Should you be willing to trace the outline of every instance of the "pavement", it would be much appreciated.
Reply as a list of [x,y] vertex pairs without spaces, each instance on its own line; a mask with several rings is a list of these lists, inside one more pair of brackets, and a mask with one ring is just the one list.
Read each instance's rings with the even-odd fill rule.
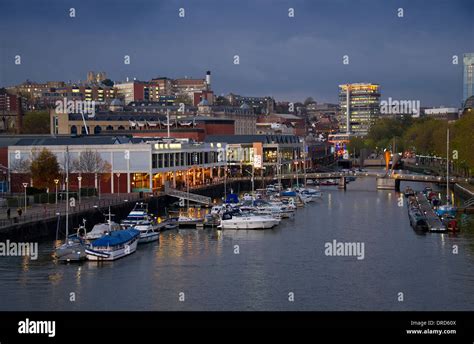
[[[5,226],[15,222],[15,217],[17,223],[18,223],[47,218],[55,217],[57,213],[65,214],[66,208],[65,200],[56,204],[34,204],[27,207],[26,210],[22,206],[22,214],[20,217],[17,211],[18,208],[10,208],[11,212],[9,221],[7,214],[7,207],[2,207],[0,210],[0,226]],[[139,193],[132,193],[130,194],[111,194],[101,195],[100,200],[98,196],[90,197],[82,197],[80,202],[76,199],[76,207],[69,207],[69,213],[75,213],[91,209],[95,206],[100,208],[129,201],[133,202],[139,199]]]

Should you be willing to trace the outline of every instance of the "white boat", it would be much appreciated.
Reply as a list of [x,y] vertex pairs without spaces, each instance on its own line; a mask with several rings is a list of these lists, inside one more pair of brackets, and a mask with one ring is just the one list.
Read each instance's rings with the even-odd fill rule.
[[148,221],[142,221],[136,224],[133,228],[139,231],[140,232],[140,236],[138,242],[139,244],[151,242],[159,240],[159,228],[158,224],[147,220]]
[[320,198],[322,197],[322,193],[319,189],[309,188],[299,188],[295,190],[299,193],[299,194],[311,197],[313,199]]
[[140,234],[139,230],[131,229],[110,232],[98,239],[93,241],[85,251],[87,256],[87,259],[95,261],[112,261],[123,257],[133,253],[136,251],[138,241]]
[[280,220],[276,219],[271,216],[259,215],[255,215],[248,213],[240,213],[236,212],[232,213],[228,212],[222,215],[221,222],[219,227],[223,229],[269,229],[274,227],[279,224]]
[[203,220],[202,219],[193,217],[189,217],[180,215],[177,220],[177,223],[179,227],[184,227],[188,226],[192,227],[197,226],[195,225],[203,222]]
[[85,250],[87,246],[86,242],[82,239],[82,235],[85,230],[85,226],[79,226],[77,233],[69,236],[63,244],[56,248],[55,253],[55,257],[60,261],[68,262],[77,261],[81,261],[86,259],[86,255]]
[[139,222],[146,221],[154,221],[154,217],[148,212],[148,207],[146,203],[141,202],[137,203],[133,209],[129,214],[126,219],[124,219],[121,223],[122,227],[126,229],[131,228],[138,224]]

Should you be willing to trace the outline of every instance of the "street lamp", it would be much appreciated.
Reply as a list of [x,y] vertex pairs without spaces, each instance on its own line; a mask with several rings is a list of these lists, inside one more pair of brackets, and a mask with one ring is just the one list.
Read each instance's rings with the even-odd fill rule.
[[81,203],[81,186],[82,176],[79,176],[77,177],[78,181],[78,195],[79,203]]
[[55,187],[55,192],[56,190],[55,197],[55,202],[57,206],[58,200],[58,187],[59,179],[54,179]]
[[26,215],[27,203],[27,191],[28,183],[25,182],[23,183],[22,184],[24,188],[25,204],[25,206],[24,211]]
[[120,195],[120,175],[121,175],[120,173],[116,173],[116,175],[118,179],[118,188],[117,186],[118,192],[119,197]]

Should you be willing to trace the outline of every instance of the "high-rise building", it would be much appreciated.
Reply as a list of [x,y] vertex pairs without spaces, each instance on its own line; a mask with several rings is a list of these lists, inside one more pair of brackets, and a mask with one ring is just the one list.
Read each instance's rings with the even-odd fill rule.
[[465,53],[463,60],[464,69],[463,76],[463,98],[462,103],[463,101],[463,105],[467,99],[474,94],[474,53]]
[[380,106],[379,102],[380,98],[379,85],[370,83],[354,83],[352,84],[347,84],[339,85],[340,90],[339,94],[341,113],[339,127],[340,132],[349,133],[358,136],[362,136],[367,134],[370,127],[380,113]]

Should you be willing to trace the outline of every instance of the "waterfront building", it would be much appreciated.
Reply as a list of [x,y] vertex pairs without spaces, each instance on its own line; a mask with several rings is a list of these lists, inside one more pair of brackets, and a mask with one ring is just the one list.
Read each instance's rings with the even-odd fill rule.
[[340,132],[350,133],[356,136],[363,136],[367,134],[370,127],[379,116],[380,112],[379,102],[380,96],[379,85],[371,83],[354,83],[352,84],[347,84],[339,85],[339,95],[341,111],[340,117],[339,128]]
[[[259,166],[257,172],[253,171],[257,176],[272,175],[276,177],[278,173],[278,166],[280,163],[281,169],[281,173],[290,173],[296,170],[299,163],[301,170],[304,159],[304,148],[303,142],[299,137],[292,135],[213,135],[207,137],[205,141],[211,143],[224,142],[227,144],[226,157],[231,176],[247,176],[252,173],[253,167]],[[256,159],[259,163],[255,164]]]
[[[21,167],[31,160],[34,150],[47,149],[56,155],[62,171],[64,171],[65,162],[68,156],[71,168],[70,177],[70,184],[71,190],[77,190],[80,182],[83,187],[95,188],[102,193],[156,192],[164,189],[164,182],[169,182],[171,187],[183,188],[188,181],[190,186],[203,185],[223,176],[225,164],[225,153],[226,145],[220,142],[206,143],[199,143],[188,139],[146,138],[134,138],[127,136],[90,136],[86,137],[38,137],[20,138],[8,145],[8,168],[10,172],[10,183],[12,192],[23,192],[22,182],[31,183],[31,177]],[[81,154],[87,151],[96,152],[106,164],[107,168],[96,173],[82,172],[74,167]],[[61,180],[61,188],[64,189],[64,180]],[[78,176],[82,177],[79,182]]]
[[466,100],[470,97],[474,95],[474,53],[466,53],[463,57],[463,96],[462,103],[464,104]]

